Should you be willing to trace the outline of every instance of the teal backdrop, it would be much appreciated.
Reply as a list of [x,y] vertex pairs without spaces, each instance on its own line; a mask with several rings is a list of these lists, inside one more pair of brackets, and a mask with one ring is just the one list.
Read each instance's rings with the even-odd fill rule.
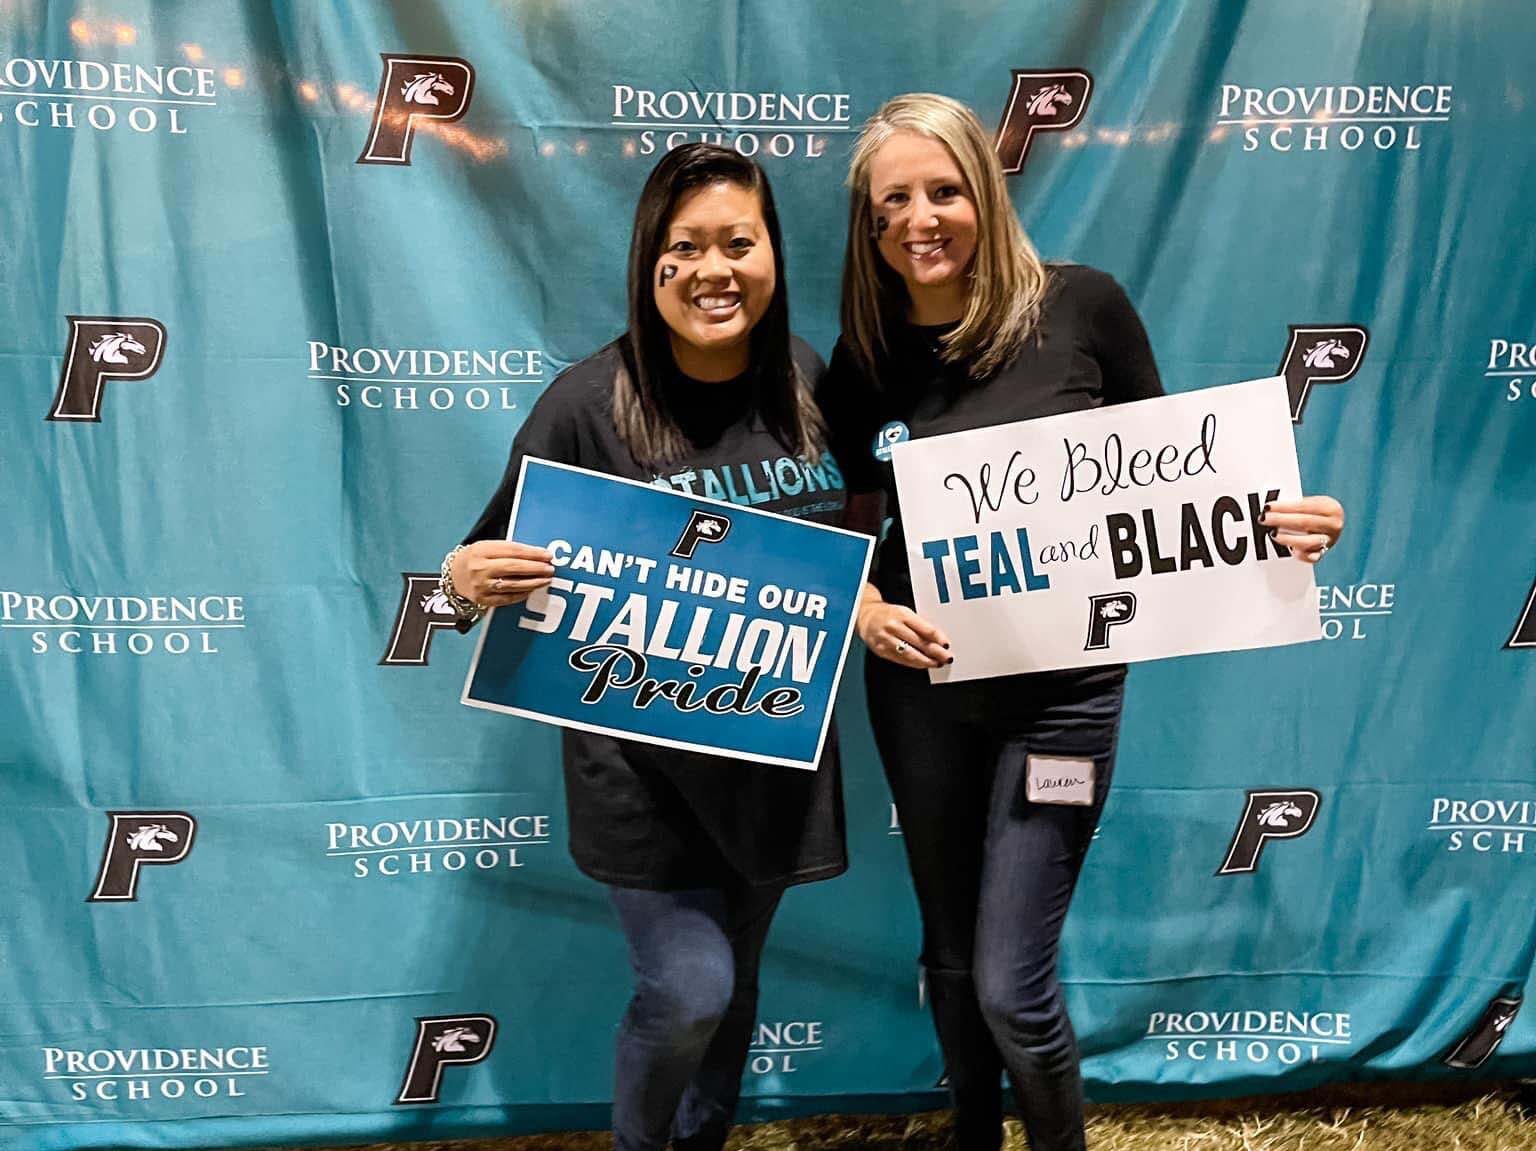
[[[1535,344],[1536,320],[1535,14],[1518,0],[1052,2],[416,0],[336,2],[0,2],[0,453],[6,476],[0,565],[0,1143],[9,1148],[180,1147],[540,1130],[605,1122],[612,1034],[630,989],[622,942],[603,896],[567,859],[556,729],[459,705],[472,642],[445,628],[429,579],[497,482],[511,437],[546,383],[620,329],[627,234],[640,185],[669,142],[717,136],[764,160],[782,210],[794,327],[825,355],[836,337],[847,153],[858,125],[892,94],[929,89],[962,98],[1000,135],[1016,207],[1043,254],[1109,270],[1139,306],[1170,391],[1287,372],[1304,483],[1347,505],[1347,533],[1318,571],[1328,640],[1294,648],[1175,660],[1132,669],[1118,775],[1067,926],[1062,962],[1093,1099],[1168,1099],[1289,1090],[1341,1079],[1508,1077],[1536,1073],[1536,1010],[1518,1014],[1536,953]],[[916,913],[888,794],[871,747],[855,657],[842,694],[851,871],[788,895],[771,939],[743,1116],[937,1106],[942,1068],[918,986]]]

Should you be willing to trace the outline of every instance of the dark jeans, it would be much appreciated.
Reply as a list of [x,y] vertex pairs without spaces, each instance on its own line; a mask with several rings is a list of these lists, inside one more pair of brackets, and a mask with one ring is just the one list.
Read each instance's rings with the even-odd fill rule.
[[[926,980],[956,1114],[957,1142],[962,1151],[995,1151],[1001,1144],[1001,1072],[1006,1067],[1033,1151],[1079,1151],[1084,1148],[1082,1087],[1076,1043],[1057,978],[1058,944],[1070,899],[1110,783],[1123,695],[1123,678],[1113,672],[1092,679],[1038,676],[930,686],[926,675],[871,656],[865,672],[873,729],[895,800],[921,912]],[[1094,803],[1077,807],[1030,802],[1025,793],[1026,758],[1033,753],[1095,761]]]
[[759,963],[764,941],[784,888],[738,886],[662,892],[610,886],[609,893],[625,934],[636,986],[617,1036],[613,1117],[616,1151],[661,1151],[670,1136],[679,1151],[720,1151],[735,1112],[756,1013]]

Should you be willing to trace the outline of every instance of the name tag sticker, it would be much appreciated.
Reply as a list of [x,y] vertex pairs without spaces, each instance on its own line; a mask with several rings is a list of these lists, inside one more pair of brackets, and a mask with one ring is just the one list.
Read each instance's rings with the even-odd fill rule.
[[1091,805],[1094,798],[1095,764],[1091,758],[1061,758],[1029,754],[1026,761],[1026,794],[1029,802],[1050,804]]

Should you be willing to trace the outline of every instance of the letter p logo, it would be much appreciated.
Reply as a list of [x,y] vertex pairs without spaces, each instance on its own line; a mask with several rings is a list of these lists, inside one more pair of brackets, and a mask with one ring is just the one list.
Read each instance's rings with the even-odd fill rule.
[[445,628],[456,628],[458,617],[439,587],[439,573],[403,572],[402,577],[404,587],[386,651],[379,662],[381,666],[427,666],[432,633]]
[[1489,1003],[1474,1026],[1446,1055],[1442,1061],[1446,1066],[1459,1069],[1475,1069],[1481,1067],[1497,1050],[1520,1010],[1523,1001],[1518,997],[1497,997]]
[[1300,423],[1313,385],[1342,383],[1352,378],[1360,368],[1369,338],[1367,329],[1362,326],[1344,325],[1330,327],[1291,325],[1289,344],[1277,373],[1286,378],[1293,423]]
[[1303,835],[1311,828],[1320,805],[1320,792],[1308,789],[1287,790],[1248,790],[1246,804],[1224,861],[1216,875],[1256,872],[1264,845],[1270,840],[1296,838]]
[[488,1057],[494,1044],[496,1025],[495,1017],[485,1014],[416,1018],[417,1032],[411,1055],[395,1105],[436,1103],[439,1099],[443,1068],[450,1065],[466,1066],[481,1062]]
[[94,889],[87,902],[117,902],[136,901],[136,890],[141,865],[176,865],[186,858],[192,847],[196,832],[196,821],[189,813],[175,811],[117,811],[108,813],[109,829]]
[[1090,596],[1090,615],[1088,633],[1084,651],[1106,650],[1110,645],[1109,631],[1112,627],[1127,623],[1135,618],[1137,602],[1135,594],[1128,592]]
[[107,380],[142,380],[153,376],[161,365],[166,341],[166,329],[158,320],[147,317],[85,316],[71,315],[67,317],[70,326],[69,340],[54,401],[47,419],[51,421],[77,421],[100,422],[103,394]]
[[1021,171],[1033,139],[1038,132],[1064,131],[1076,126],[1083,119],[1092,89],[1092,76],[1084,70],[1043,71],[1014,69],[1013,86],[998,132],[995,147],[1005,173],[1014,174]]
[[695,509],[670,553],[673,557],[691,559],[698,545],[702,543],[715,544],[724,540],[730,531],[731,523],[730,518],[712,510]]
[[421,123],[447,123],[459,120],[469,109],[475,78],[474,67],[460,57],[382,53],[383,73],[368,137],[358,163],[409,166],[415,132]]

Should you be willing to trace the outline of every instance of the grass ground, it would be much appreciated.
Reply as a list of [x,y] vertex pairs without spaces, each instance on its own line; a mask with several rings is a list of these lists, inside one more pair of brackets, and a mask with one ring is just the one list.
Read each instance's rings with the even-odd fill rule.
[[[1331,1089],[1306,1095],[1160,1106],[1105,1106],[1090,1109],[1089,1151],[1536,1151],[1536,1117],[1524,1109],[1511,1091],[1471,1097],[1403,1087],[1390,1089]],[[733,1151],[947,1151],[948,1125],[943,1112],[906,1116],[829,1116],[737,1128],[727,1148]],[[606,1133],[567,1133],[492,1140],[373,1145],[367,1151],[607,1151],[611,1144]],[[1006,1151],[1025,1151],[1026,1145],[1018,1124],[1009,1121]]]

